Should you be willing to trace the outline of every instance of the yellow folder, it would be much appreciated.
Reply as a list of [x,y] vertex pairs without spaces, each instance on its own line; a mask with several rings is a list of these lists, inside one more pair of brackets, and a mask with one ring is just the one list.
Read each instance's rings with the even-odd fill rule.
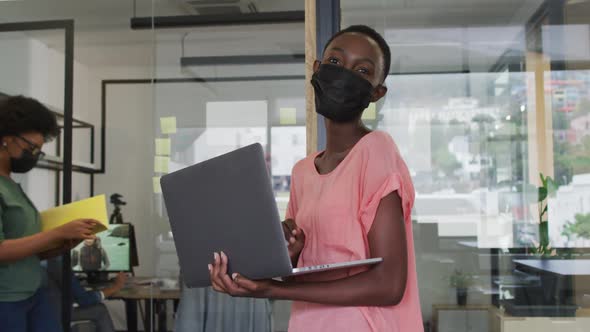
[[95,227],[93,231],[94,234],[107,230],[108,220],[105,195],[100,195],[94,197],[53,208],[47,210],[40,213],[41,215],[42,231],[47,231],[55,228],[77,219],[93,219],[99,222]]

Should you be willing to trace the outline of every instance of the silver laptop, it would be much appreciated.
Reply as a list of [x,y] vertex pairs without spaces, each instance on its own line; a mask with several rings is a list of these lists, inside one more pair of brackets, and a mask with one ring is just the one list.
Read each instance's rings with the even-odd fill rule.
[[259,144],[254,144],[161,177],[162,191],[169,218],[184,281],[188,287],[205,287],[211,285],[209,273],[207,266],[213,259],[213,253],[223,251],[229,256],[228,273],[238,272],[251,279],[266,279],[312,273],[379,263],[383,258],[377,258],[346,262],[329,262],[316,266],[292,268],[264,156],[263,147]]

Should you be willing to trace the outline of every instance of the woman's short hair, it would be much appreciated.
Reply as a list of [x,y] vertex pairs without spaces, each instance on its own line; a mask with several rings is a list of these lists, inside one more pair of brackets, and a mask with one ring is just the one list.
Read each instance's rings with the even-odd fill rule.
[[383,57],[384,64],[383,71],[383,80],[385,80],[389,74],[391,59],[391,52],[389,47],[385,39],[377,31],[370,27],[365,25],[353,25],[341,30],[332,36],[326,44],[323,51],[325,51],[330,43],[337,37],[343,34],[348,33],[357,33],[362,34],[368,37],[376,42],[382,53]]
[[37,100],[20,95],[16,96],[0,97],[0,138],[7,136],[15,136],[30,132],[35,132],[39,133],[44,137],[45,141],[50,141],[59,135],[60,131],[55,114]]

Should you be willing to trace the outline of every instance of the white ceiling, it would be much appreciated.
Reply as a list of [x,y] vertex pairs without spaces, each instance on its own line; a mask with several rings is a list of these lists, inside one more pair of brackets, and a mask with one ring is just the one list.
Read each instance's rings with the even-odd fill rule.
[[[76,23],[75,53],[77,61],[92,66],[151,66],[153,53],[160,54],[157,63],[164,65],[178,65],[177,57],[183,36],[188,32],[185,48],[187,56],[298,53],[304,52],[304,24],[196,28],[187,29],[137,30],[130,30],[130,19],[134,13],[131,0],[109,0],[91,1],[69,0],[26,0],[10,2],[0,2],[0,22],[40,20],[74,18]],[[515,47],[514,32],[526,22],[544,0],[341,0],[342,10],[342,25],[359,24],[370,24],[385,34],[388,40],[398,51],[397,55],[416,60],[407,67],[428,68],[434,61],[444,64],[449,61],[453,66],[466,47],[473,64],[480,62],[482,66],[492,62],[507,48]],[[153,10],[158,15],[185,15],[187,10],[180,0],[137,0],[137,16],[149,16]],[[255,2],[259,11],[302,10],[304,0],[250,0]],[[35,37],[58,49],[63,49],[62,38],[55,34],[33,33]],[[463,39],[454,39],[457,33],[465,35],[468,30],[472,38],[478,38],[479,46],[467,45]],[[590,16],[580,14],[578,2],[571,16],[587,24]],[[170,47],[171,59],[165,59],[163,50]],[[437,51],[441,57],[432,57]]]
[[[211,52],[217,50],[223,50],[219,55],[245,54],[288,53],[304,52],[303,24],[252,26],[209,27],[193,29],[162,29],[155,32],[148,30],[130,30],[130,19],[135,13],[138,17],[151,15],[152,9],[157,16],[184,15],[190,14],[181,0],[138,0],[135,12],[132,0],[110,0],[90,1],[68,0],[39,0],[33,1],[0,2],[0,22],[9,22],[63,19],[75,18],[75,56],[78,61],[89,66],[152,66],[153,45],[156,40],[156,48],[169,47],[180,49],[183,36],[188,33],[185,38],[187,50],[200,50],[186,55],[216,55]],[[254,0],[259,12],[274,11],[303,10],[303,0]],[[62,34],[58,32],[38,31],[27,33],[60,51],[64,46]],[[179,59],[159,59],[159,63],[178,64]]]
[[[492,25],[523,24],[541,4],[544,0],[371,0],[365,1],[341,0],[343,21],[344,25],[372,22],[377,25],[386,25],[390,28],[401,27],[430,27],[461,26],[483,26]],[[374,19],[369,21],[370,17]]]
[[[102,29],[113,26],[129,27],[129,19],[134,15],[139,17],[152,15],[159,16],[184,15],[191,13],[187,8],[183,0],[136,0],[134,9],[134,0],[109,0],[91,1],[69,0],[22,0],[16,1],[0,2],[0,21],[24,21],[35,20],[68,19],[73,18],[77,21],[77,25],[83,30],[92,29]],[[295,10],[303,10],[303,0],[232,0],[238,2],[254,2],[259,12]]]

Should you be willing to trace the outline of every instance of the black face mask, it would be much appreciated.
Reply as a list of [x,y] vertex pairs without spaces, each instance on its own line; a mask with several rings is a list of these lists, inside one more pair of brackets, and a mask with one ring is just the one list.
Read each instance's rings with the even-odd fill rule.
[[36,166],[40,157],[40,154],[35,155],[30,151],[24,148],[21,155],[19,158],[15,158],[11,157],[10,160],[11,167],[11,171],[15,173],[24,173],[28,172]]
[[340,66],[329,64],[321,64],[318,71],[312,75],[311,83],[315,91],[315,96],[316,112],[335,122],[343,123],[352,121],[360,117],[365,108],[369,105],[374,87],[370,82],[351,71]]

